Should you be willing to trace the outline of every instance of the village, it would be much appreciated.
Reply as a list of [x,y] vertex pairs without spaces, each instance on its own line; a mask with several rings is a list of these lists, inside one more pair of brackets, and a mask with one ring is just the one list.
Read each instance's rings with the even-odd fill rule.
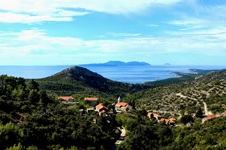
[[[84,99],[85,103],[89,104],[91,106],[88,108],[78,110],[82,113],[85,113],[90,114],[93,112],[97,112],[99,116],[107,116],[111,114],[112,113],[119,114],[124,112],[128,112],[135,109],[132,106],[125,102],[122,102],[120,96],[118,99],[116,104],[114,103],[112,104],[112,108],[114,109],[110,110],[104,104],[99,102],[99,98],[95,97],[85,97]],[[175,118],[174,117],[168,118],[162,117],[161,115],[150,110],[147,110],[147,117],[152,120],[155,119],[158,123],[162,123],[173,126],[181,126],[177,124],[177,119],[178,121],[181,117],[181,114],[179,117]],[[217,115],[210,113],[206,113],[206,112],[207,107],[205,110],[205,113],[201,121],[201,123],[206,123],[204,122],[212,120],[216,118],[224,117],[226,116],[226,112],[215,114]],[[65,105],[75,105],[79,103],[77,102],[73,102],[76,100],[71,96],[59,96],[58,99],[62,101]],[[191,115],[194,119],[196,117],[195,114],[196,113],[190,113],[187,111],[186,111],[182,114],[185,116]]]

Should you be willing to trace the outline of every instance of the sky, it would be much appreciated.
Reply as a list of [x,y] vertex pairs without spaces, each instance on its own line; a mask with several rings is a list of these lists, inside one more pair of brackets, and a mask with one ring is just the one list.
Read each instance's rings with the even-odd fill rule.
[[92,63],[101,63],[114,60],[127,62],[132,61],[137,61],[146,62],[155,65],[161,65],[167,63],[175,65],[226,65],[226,0],[6,0],[0,0],[0,65],[72,65]]

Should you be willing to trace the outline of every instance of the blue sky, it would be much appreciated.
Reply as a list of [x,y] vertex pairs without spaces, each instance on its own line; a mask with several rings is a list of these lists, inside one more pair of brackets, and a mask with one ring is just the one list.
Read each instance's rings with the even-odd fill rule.
[[0,1],[0,65],[71,65],[91,63],[100,63],[112,60],[129,61],[144,61],[154,65],[160,65],[166,63],[170,63],[176,65],[226,65],[226,1],[222,0],[8,0],[6,1]]

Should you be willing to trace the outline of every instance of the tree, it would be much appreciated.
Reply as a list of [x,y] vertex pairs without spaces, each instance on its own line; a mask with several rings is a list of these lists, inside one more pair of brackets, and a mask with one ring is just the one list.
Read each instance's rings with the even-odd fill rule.
[[200,106],[198,110],[196,113],[196,117],[201,118],[203,117],[203,113]]
[[184,124],[188,124],[186,123],[193,122],[194,121],[191,115],[185,115],[181,117],[181,122]]
[[31,89],[35,90],[39,90],[39,84],[33,79],[29,81],[28,81],[27,85],[28,89],[30,89],[33,90]]
[[29,100],[33,102],[38,102],[39,100],[39,95],[37,91],[38,90],[31,89],[33,90],[30,90],[28,97]]

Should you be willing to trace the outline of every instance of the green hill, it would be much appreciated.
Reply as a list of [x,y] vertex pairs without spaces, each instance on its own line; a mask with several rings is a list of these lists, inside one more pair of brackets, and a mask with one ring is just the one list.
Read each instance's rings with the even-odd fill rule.
[[117,96],[121,96],[141,90],[142,90],[151,86],[144,86],[137,84],[131,84],[113,81],[106,78],[100,75],[85,68],[84,68],[76,66],[69,68],[62,71],[52,76],[45,78],[37,80],[37,81],[40,85],[40,88],[47,91],[48,93],[65,94],[63,95],[74,94],[85,94],[94,95]]
[[180,83],[181,84],[171,84],[141,91],[131,95],[127,99],[128,101],[132,99],[136,100],[137,107],[142,108],[154,110],[158,110],[160,112],[165,112],[171,115],[178,115],[180,112],[185,111],[195,112],[200,106],[204,112],[203,102],[206,102],[210,111],[213,113],[222,112],[226,110],[226,70],[217,71],[208,73],[204,75],[198,76],[200,77],[195,77]]

